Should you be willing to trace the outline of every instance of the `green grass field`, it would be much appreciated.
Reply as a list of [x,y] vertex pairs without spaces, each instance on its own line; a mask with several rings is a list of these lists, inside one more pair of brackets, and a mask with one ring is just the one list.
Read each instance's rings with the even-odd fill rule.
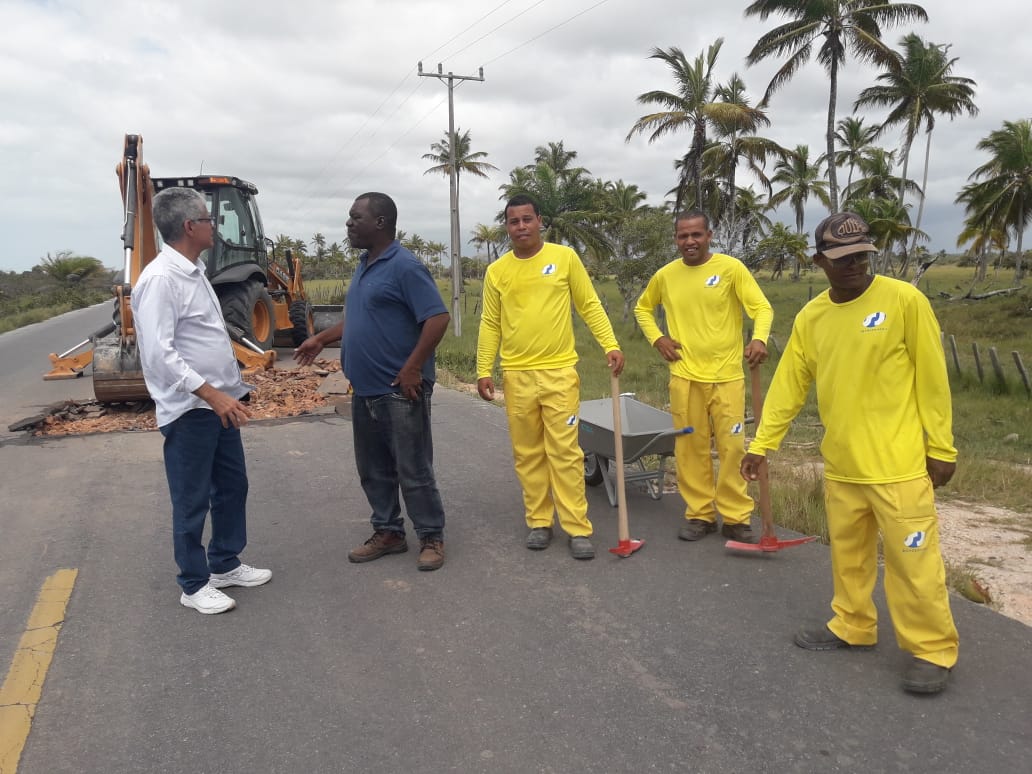
[[[976,301],[941,298],[938,293],[962,296],[971,285],[972,269],[948,266],[934,266],[919,284],[928,294],[945,332],[956,336],[963,372],[958,376],[950,365],[954,405],[954,434],[961,457],[956,477],[940,495],[1001,506],[1032,514],[1032,404],[1010,356],[1012,350],[1019,352],[1027,368],[1032,368],[1032,281],[1019,293]],[[639,400],[667,410],[667,366],[645,340],[633,319],[622,320],[623,303],[613,282],[601,282],[596,286],[606,305],[628,364],[619,382],[622,392],[635,392]],[[479,315],[480,283],[469,282],[463,297],[462,337],[448,334],[438,349],[438,365],[462,382],[475,382],[475,349]],[[794,316],[805,302],[828,287],[822,272],[809,272],[797,283],[788,279],[770,280],[765,272],[757,278],[775,309],[774,339],[782,348],[787,341]],[[797,468],[819,460],[818,447],[822,434],[813,394],[797,419],[774,463]],[[610,395],[609,375],[602,352],[578,317],[576,324],[583,401]],[[970,344],[977,343],[983,351],[994,345],[1005,360],[1006,388],[999,387],[988,372],[984,385],[976,378]],[[785,512],[823,511],[814,504],[813,486],[793,479],[790,487],[779,487],[777,475],[772,471],[774,501],[802,499],[807,503],[794,503]],[[989,280],[977,293],[1010,286],[1008,277]],[[772,358],[763,370],[764,387],[768,384],[779,354],[772,346]],[[444,282],[441,293],[447,300],[451,287]]]
[[[1032,281],[1026,281],[1021,292],[977,301],[953,300],[969,291],[973,269],[950,265],[932,266],[919,285],[928,294],[945,333],[955,335],[963,369],[959,376],[949,364],[954,406],[954,432],[960,456],[957,475],[940,495],[1032,513],[1032,404],[1010,356],[1011,351],[1018,351],[1027,368],[1032,368]],[[628,363],[619,383],[623,392],[634,392],[639,400],[667,410],[668,367],[643,338],[633,318],[622,320],[623,303],[613,281],[596,284]],[[776,504],[783,499],[786,512],[811,513],[816,519],[823,516],[819,501],[820,483],[778,474],[778,467],[797,470],[819,461],[818,447],[822,434],[812,393],[772,465],[772,493]],[[437,362],[444,381],[475,382],[476,341],[479,322],[480,282],[469,281],[462,296],[462,337],[449,332],[437,350]],[[798,283],[786,278],[771,281],[766,271],[757,278],[776,311],[772,334],[780,348],[787,342],[795,313],[811,298],[828,287],[822,272],[805,272]],[[582,401],[610,396],[609,374],[603,354],[579,318],[575,318]],[[975,342],[984,351],[995,346],[1005,361],[1006,385],[997,385],[985,356],[986,382],[981,384],[976,375],[971,346]],[[982,293],[1011,286],[1012,272],[990,278],[974,292]],[[342,288],[339,281],[324,280],[310,283],[310,290],[328,293]],[[761,375],[766,388],[780,353],[771,346],[771,359]],[[450,284],[446,280],[439,283],[446,302],[450,297]]]

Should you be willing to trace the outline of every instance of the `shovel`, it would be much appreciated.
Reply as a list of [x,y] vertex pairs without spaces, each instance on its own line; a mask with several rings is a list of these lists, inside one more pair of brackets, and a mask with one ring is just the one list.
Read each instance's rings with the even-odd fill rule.
[[[767,553],[776,552],[782,549],[815,541],[818,536],[813,536],[784,540],[780,540],[775,536],[768,476],[767,460],[763,459],[758,468],[759,500],[762,523],[762,533],[759,543],[754,544],[730,540],[726,542],[725,547],[736,550]],[[763,403],[758,365],[750,367],[752,402],[755,429],[759,427]]]
[[639,549],[644,545],[644,541],[631,539],[629,535],[629,531],[625,487],[625,477],[623,451],[623,440],[619,384],[617,374],[611,373],[611,381],[615,459],[617,503],[618,507],[618,532],[619,542],[617,547],[608,550],[622,558],[626,558]]

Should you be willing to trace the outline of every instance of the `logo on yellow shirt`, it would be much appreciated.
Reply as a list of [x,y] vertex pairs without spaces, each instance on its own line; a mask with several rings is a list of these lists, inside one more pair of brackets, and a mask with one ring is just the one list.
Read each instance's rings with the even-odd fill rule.
[[878,311],[880,312],[875,312],[865,317],[863,321],[863,327],[870,329],[876,328],[883,325],[887,318],[886,313]]
[[731,428],[731,435],[738,435],[742,433],[743,429],[743,423],[734,423]]
[[553,263],[550,263],[543,267],[542,271],[542,275],[545,276],[555,274],[557,266]]
[[713,275],[706,279],[704,283],[706,287],[716,287],[720,282],[720,275]]

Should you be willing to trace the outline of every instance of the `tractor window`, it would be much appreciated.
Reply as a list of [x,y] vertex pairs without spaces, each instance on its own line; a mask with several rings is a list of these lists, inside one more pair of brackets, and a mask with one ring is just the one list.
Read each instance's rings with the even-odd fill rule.
[[217,227],[219,236],[229,245],[253,248],[255,244],[255,232],[250,209],[246,200],[240,191],[234,188],[224,188],[219,192],[218,203],[218,223]]
[[[214,192],[213,214],[217,219],[217,237],[212,260],[208,261],[210,277],[214,278],[235,267],[256,264],[263,267],[267,259],[264,246],[257,237],[260,226],[254,219],[254,208],[249,194],[231,186],[221,186]],[[236,276],[232,273],[226,276]]]

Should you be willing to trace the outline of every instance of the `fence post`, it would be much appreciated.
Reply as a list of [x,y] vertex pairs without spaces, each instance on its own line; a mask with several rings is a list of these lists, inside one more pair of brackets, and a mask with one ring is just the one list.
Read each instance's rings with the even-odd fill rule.
[[1012,356],[1023,381],[1026,391],[1032,399],[1032,382],[1031,384],[1029,374],[1021,359],[1019,352],[1015,351],[1012,351]]
[[984,383],[984,374],[982,364],[980,358],[980,351],[977,342],[973,342],[972,345],[973,352],[977,373],[980,383]]
[[989,352],[990,360],[997,379],[1002,390],[1006,388],[1006,378],[1004,373],[995,347],[990,347]]
[[955,367],[956,373],[959,376],[961,372],[959,360],[958,348],[955,336],[952,333],[949,337],[950,346]]

